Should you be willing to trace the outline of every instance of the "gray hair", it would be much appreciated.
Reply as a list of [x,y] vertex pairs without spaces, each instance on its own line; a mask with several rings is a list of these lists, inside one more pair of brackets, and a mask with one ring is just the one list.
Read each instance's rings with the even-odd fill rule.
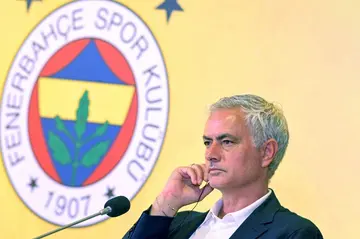
[[273,160],[269,166],[268,171],[268,178],[270,179],[274,174],[285,154],[289,139],[289,133],[286,119],[281,109],[277,106],[256,95],[245,94],[243,95],[238,95],[222,98],[210,106],[210,112],[213,112],[219,109],[241,108],[245,115],[245,119],[251,133],[255,147],[259,149],[266,141],[272,138],[276,140],[278,144],[278,149]]

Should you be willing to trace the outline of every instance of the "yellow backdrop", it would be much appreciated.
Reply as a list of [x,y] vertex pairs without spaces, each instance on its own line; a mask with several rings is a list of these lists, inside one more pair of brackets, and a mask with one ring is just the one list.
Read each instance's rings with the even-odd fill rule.
[[[241,1],[177,0],[183,11],[173,11],[167,22],[165,9],[155,9],[164,1],[134,0],[119,1],[140,16],[153,33],[162,51],[167,69],[170,95],[169,118],[163,145],[157,162],[145,184],[131,201],[131,209],[127,214],[88,227],[68,229],[57,234],[58,238],[119,238],[131,227],[143,210],[151,204],[164,185],[172,169],[180,165],[186,165],[203,160],[202,129],[207,116],[207,106],[221,96],[243,93],[254,93],[281,104],[288,119],[291,137],[288,151],[271,183],[283,205],[315,222],[327,239],[358,238],[356,229],[360,223],[358,201],[360,185],[358,147],[360,131],[360,69],[360,27],[359,2],[354,0],[332,1],[319,0],[287,1]],[[69,1],[61,0],[26,1],[9,0],[2,1],[0,9],[1,28],[0,61],[0,77],[2,90],[16,54],[28,35],[40,22],[47,15]],[[0,185],[1,212],[0,229],[3,238],[30,238],[56,228],[56,226],[37,216],[22,202],[13,188],[3,163],[1,164]],[[220,194],[214,192],[197,206],[197,210],[206,211]]]

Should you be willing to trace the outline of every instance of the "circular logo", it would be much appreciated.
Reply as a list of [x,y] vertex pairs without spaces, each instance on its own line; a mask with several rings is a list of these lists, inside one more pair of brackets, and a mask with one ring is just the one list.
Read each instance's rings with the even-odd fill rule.
[[[162,146],[167,125],[169,101],[168,82],[165,63],[155,38],[147,26],[136,14],[126,7],[114,1],[93,0],[95,1],[78,1],[67,4],[51,13],[29,35],[18,52],[9,71],[4,87],[0,113],[1,127],[1,142],[3,161],[12,185],[23,202],[36,214],[45,220],[57,225],[63,225],[90,215],[99,211],[107,200],[118,195],[123,195],[131,200],[141,188],[151,172],[156,162]],[[105,220],[108,216],[99,216],[77,226],[87,226]]]

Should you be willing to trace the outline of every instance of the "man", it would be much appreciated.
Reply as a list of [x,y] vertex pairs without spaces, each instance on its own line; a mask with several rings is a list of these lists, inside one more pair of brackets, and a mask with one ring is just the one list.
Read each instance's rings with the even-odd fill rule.
[[[158,196],[148,210],[144,211],[140,218],[124,237],[135,239],[163,239],[168,238],[183,239],[187,238],[196,239],[204,238],[211,239],[215,238],[234,239],[272,239],[279,238],[308,239],[323,238],[321,232],[311,221],[300,216],[281,206],[273,190],[268,188],[269,180],[274,174],[285,153],[288,144],[289,134],[286,120],[279,108],[258,96],[252,95],[238,95],[223,98],[211,106],[210,114],[206,123],[203,138],[205,148],[205,164],[195,164],[185,167],[180,167],[174,170],[162,192]],[[223,197],[206,213],[192,212],[178,212],[182,207],[202,200],[214,190],[219,190]],[[201,187],[202,182],[206,182],[205,186]]]

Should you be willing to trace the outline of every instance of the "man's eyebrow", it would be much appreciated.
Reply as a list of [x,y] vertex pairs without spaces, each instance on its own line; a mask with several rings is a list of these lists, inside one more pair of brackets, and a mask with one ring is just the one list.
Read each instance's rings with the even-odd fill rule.
[[213,139],[207,136],[203,135],[203,140],[211,140]]
[[226,133],[224,134],[222,134],[216,137],[216,138],[218,141],[224,139],[225,138],[229,138],[235,140],[237,139],[237,137],[233,135]]
[[[223,133],[225,134],[222,134],[216,137],[216,141],[217,139],[218,141],[223,139],[226,138],[230,138],[234,140],[235,140],[239,139],[235,136],[227,133]],[[213,140],[212,138],[205,135],[203,136],[203,140]]]

